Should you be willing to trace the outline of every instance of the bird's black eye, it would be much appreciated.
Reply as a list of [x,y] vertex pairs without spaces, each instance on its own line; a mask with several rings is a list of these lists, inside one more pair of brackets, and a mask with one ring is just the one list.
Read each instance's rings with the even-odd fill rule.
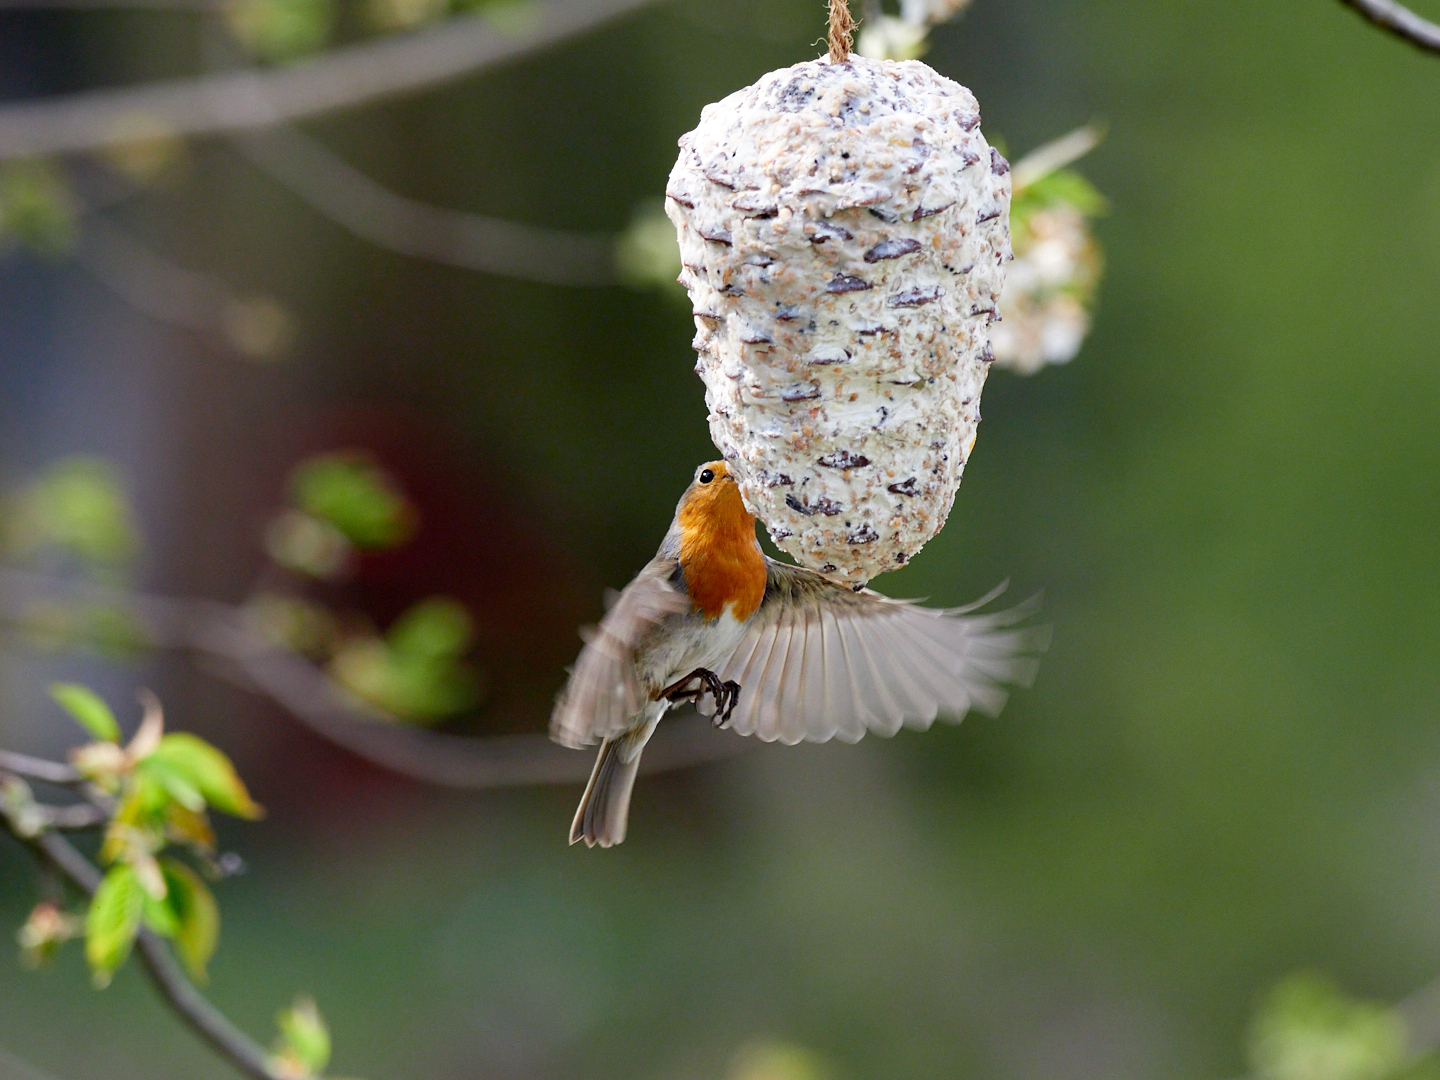
[[715,476],[713,470],[707,469],[703,469],[699,475],[699,482],[703,484],[709,484],[714,480]]

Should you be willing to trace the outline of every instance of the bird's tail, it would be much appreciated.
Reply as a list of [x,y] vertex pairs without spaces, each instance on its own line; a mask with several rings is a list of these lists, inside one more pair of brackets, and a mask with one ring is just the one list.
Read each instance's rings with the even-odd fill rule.
[[643,741],[636,747],[627,735],[603,741],[571,828],[570,844],[582,840],[589,846],[611,847],[625,839],[630,801],[638,771]]

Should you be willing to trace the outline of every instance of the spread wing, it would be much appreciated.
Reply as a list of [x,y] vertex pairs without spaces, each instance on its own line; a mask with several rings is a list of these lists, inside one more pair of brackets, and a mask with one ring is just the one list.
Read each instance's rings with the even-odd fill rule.
[[[1014,628],[1039,605],[1034,601],[994,614],[969,614],[996,595],[962,609],[930,609],[866,590],[857,594],[808,570],[769,560],[766,596],[750,630],[736,649],[716,670],[720,678],[740,683],[739,702],[726,726],[740,734],[786,743],[858,740],[869,730],[889,737],[903,726],[924,730],[939,716],[958,722],[972,707],[994,716],[1006,701],[1006,684],[1028,684],[1038,668],[1037,654],[1048,644],[1049,627]],[[713,714],[713,699],[706,698],[702,710]]]
[[637,649],[663,618],[689,610],[690,599],[669,581],[678,565],[677,560],[656,558],[614,600],[598,627],[590,634],[551,716],[551,738],[568,747],[581,747],[628,730],[649,701],[649,692],[640,684],[635,661]]

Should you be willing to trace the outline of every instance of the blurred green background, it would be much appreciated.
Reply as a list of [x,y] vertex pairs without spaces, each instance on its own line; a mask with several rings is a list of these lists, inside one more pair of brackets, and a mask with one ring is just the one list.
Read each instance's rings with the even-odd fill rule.
[[[123,701],[138,681],[160,690],[174,719],[232,752],[270,817],[222,833],[252,869],[218,888],[226,922],[210,993],[241,1024],[263,1034],[296,988],[315,994],[334,1030],[337,1076],[721,1080],[746,1047],[775,1040],[807,1049],[794,1079],[1225,1077],[1242,1071],[1244,1030],[1258,997],[1292,969],[1323,968],[1359,994],[1395,1000],[1440,971],[1440,64],[1373,30],[1333,1],[982,0],[935,32],[928,63],[972,88],[1013,155],[1098,116],[1110,135],[1081,168],[1112,203],[1098,230],[1108,264],[1094,332],[1075,362],[1028,378],[992,377],[980,438],[947,531],[878,589],[961,603],[1009,576],[1017,596],[1041,590],[1056,636],[1035,689],[1015,695],[1002,717],[852,746],[769,748],[640,783],[627,843],[610,852],[564,845],[577,788],[451,793],[394,778],[301,731],[279,711],[172,657],[128,666],[6,648],[0,744],[55,753],[70,735],[42,692],[51,677],[85,677]],[[540,730],[583,621],[649,557],[694,466],[711,455],[683,296],[530,285],[404,259],[352,240],[220,147],[198,143],[185,181],[122,206],[114,218],[177,258],[284,299],[300,328],[293,356],[269,367],[237,361],[128,311],[68,264],[15,253],[0,267],[0,457],[13,480],[77,450],[108,455],[126,470],[148,547],[139,580],[158,590],[239,598],[262,561],[257,536],[296,459],[332,445],[370,445],[414,488],[434,547],[375,576],[366,600],[381,619],[435,590],[471,603],[493,696],[480,730]],[[439,90],[310,125],[350,160],[405,192],[443,204],[571,230],[617,230],[663,186],[680,136],[707,102],[817,51],[824,6],[814,0],[670,0],[548,51]],[[158,1004],[135,969],[94,993],[74,947],[52,971],[0,963],[0,1043],[63,1078],[229,1076]],[[191,70],[193,29],[182,16],[0,14],[0,42],[36,93]],[[19,846],[0,839],[0,927],[18,927],[36,897],[34,869]]]

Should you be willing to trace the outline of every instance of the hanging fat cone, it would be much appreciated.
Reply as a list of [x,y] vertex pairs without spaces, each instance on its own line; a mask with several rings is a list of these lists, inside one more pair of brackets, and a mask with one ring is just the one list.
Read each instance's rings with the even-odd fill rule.
[[745,501],[780,547],[800,563],[856,585],[907,562],[945,523],[976,435],[982,389],[992,355],[988,340],[1009,256],[1009,165],[982,137],[977,102],[968,90],[917,61],[881,61],[852,56],[842,62],[812,61],[774,72],[703,110],[699,126],[680,140],[680,155],[667,184],[667,211],[676,226],[696,324],[697,371],[705,382],[711,435],[739,483]]

